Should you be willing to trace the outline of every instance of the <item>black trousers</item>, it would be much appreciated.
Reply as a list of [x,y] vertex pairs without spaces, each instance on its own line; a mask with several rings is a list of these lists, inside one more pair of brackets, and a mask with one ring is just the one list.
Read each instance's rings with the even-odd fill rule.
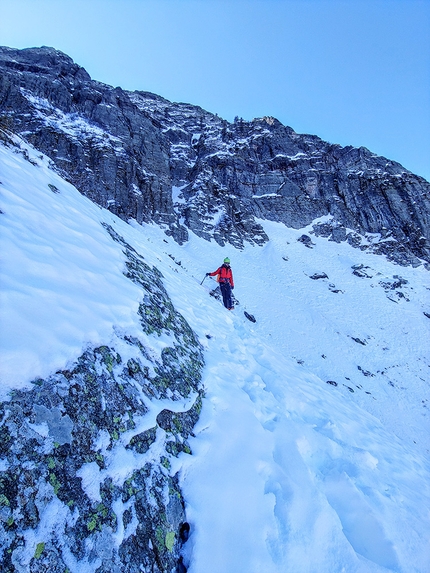
[[231,291],[231,287],[230,283],[226,282],[224,283],[220,283],[220,287],[223,299],[223,303],[226,308],[228,309],[233,308],[233,305],[231,296],[232,292]]

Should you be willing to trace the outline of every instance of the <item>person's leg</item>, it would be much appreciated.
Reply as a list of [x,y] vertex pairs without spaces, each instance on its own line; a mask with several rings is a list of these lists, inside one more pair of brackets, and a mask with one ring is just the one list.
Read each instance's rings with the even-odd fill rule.
[[227,307],[226,300],[226,294],[225,285],[224,283],[220,283],[220,288],[222,295],[223,303],[225,307]]
[[227,284],[227,307],[228,309],[232,309],[233,308],[232,295],[231,285],[228,283]]
[[221,283],[221,289],[223,296],[223,300],[224,306],[228,309],[234,308],[233,307],[231,296],[231,285],[228,283]]

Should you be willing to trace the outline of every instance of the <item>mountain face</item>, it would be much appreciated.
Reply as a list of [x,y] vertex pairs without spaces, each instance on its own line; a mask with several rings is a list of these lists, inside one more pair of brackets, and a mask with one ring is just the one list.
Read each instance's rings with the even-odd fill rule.
[[[2,249],[0,271],[0,567],[2,573],[236,573],[246,571],[272,573],[421,573],[428,570],[428,510],[430,506],[428,345],[430,309],[428,272],[423,265],[402,267],[364,247],[380,248],[371,235],[348,237],[329,215],[303,230],[249,215],[249,226],[221,228],[219,219],[206,223],[199,215],[216,195],[205,188],[207,202],[196,203],[183,182],[187,155],[176,165],[170,154],[174,143],[163,147],[163,133],[149,121],[166,179],[166,207],[160,203],[163,189],[147,202],[156,225],[123,220],[91,201],[61,175],[79,177],[107,189],[99,166],[120,165],[133,171],[133,160],[125,162],[123,140],[73,112],[68,115],[40,97],[17,91],[3,75],[5,99],[17,93],[29,111],[3,113],[0,134],[0,233]],[[232,257],[237,297],[233,313],[216,301],[215,283],[205,276],[227,255]],[[34,138],[58,141],[51,158],[24,140]],[[399,262],[419,264],[405,248],[386,251]],[[42,49],[38,64],[54,70],[58,56]],[[81,149],[81,174],[67,155],[71,149]],[[89,137],[97,158],[85,169]],[[66,59],[81,83],[86,73]],[[148,148],[143,168],[149,174],[151,152]],[[197,229],[184,244],[188,224]],[[257,323],[247,320],[244,310],[255,313]],[[225,243],[227,239],[242,247],[240,251]],[[106,205],[114,210],[119,206],[106,198]]]
[[261,245],[269,240],[260,221],[276,221],[297,229],[313,224],[311,233],[339,242],[346,241],[358,248],[384,254],[399,264],[416,266],[430,259],[430,184],[401,166],[363,148],[343,147],[325,142],[315,136],[298,134],[272,117],[230,123],[196,106],[171,102],[148,92],[130,92],[93,81],[86,71],[61,52],[48,48],[18,50],[2,47],[0,51],[0,111],[2,124],[22,136],[52,159],[58,170],[86,196],[125,220],[134,219],[138,222],[156,222],[181,245],[188,240],[188,229],[201,237],[242,249],[245,242]]

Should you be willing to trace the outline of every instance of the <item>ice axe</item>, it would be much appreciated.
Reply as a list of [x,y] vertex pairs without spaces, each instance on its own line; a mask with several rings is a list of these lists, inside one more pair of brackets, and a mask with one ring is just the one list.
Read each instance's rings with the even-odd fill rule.
[[201,286],[208,275],[206,274],[200,284]]

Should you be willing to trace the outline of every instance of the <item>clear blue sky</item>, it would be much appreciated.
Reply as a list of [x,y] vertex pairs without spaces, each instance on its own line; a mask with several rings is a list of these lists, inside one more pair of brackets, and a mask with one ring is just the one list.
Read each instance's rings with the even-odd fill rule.
[[300,133],[311,133],[335,144],[362,146],[398,162],[430,181],[430,0],[0,0],[0,44],[19,48],[46,45],[62,50],[88,71],[93,78],[111,85],[154,92],[170,100],[196,104],[229,120],[239,116],[249,120],[266,115],[274,116]]

